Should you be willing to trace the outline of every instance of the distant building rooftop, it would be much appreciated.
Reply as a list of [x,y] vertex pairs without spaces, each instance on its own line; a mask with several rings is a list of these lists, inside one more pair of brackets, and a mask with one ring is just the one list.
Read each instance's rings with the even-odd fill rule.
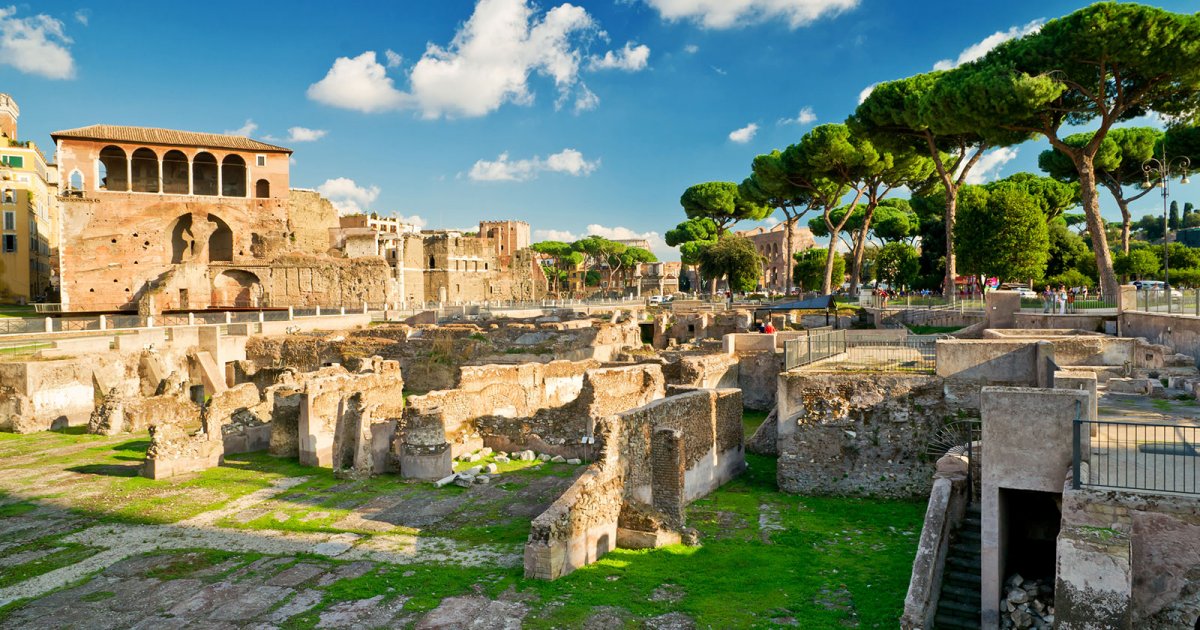
[[141,127],[110,125],[92,125],[85,127],[54,132],[50,135],[56,142],[61,138],[69,138],[158,145],[229,149],[231,150],[292,153],[291,149],[265,143],[241,136]]

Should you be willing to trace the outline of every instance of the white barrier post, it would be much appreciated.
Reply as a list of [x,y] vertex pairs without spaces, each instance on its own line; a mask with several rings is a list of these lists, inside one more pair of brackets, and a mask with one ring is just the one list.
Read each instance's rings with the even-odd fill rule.
[[288,307],[288,321],[293,321],[295,316],[294,313],[294,307],[290,305]]
[[106,315],[102,314],[99,317],[99,330],[107,330],[107,320]]
[[53,332],[53,320],[49,317],[45,317],[45,332]]

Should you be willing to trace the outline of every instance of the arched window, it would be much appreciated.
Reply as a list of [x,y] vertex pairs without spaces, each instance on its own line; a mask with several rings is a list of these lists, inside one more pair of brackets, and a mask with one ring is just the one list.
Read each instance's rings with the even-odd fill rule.
[[82,191],[84,188],[84,175],[77,169],[72,171],[68,180],[68,186],[70,191]]
[[125,151],[119,147],[110,145],[102,149],[99,154],[99,189],[103,190],[124,192],[128,190],[128,166]]
[[132,169],[132,191],[139,192],[159,193],[158,165],[158,158],[154,151],[147,148],[138,148],[133,152],[131,161]]
[[247,197],[247,173],[245,160],[237,155],[229,155],[224,158],[221,165],[222,195],[229,197]]
[[264,179],[258,179],[255,185],[255,198],[270,198],[270,185],[268,180]]
[[232,262],[233,256],[233,239],[231,230],[225,222],[216,216],[209,214],[208,221],[213,224],[213,231],[209,238],[208,247],[208,254],[209,262]]
[[186,155],[178,150],[171,150],[163,155],[163,192],[169,194],[188,194],[188,163]]
[[217,182],[218,166],[216,159],[211,153],[201,152],[194,157],[192,166],[193,178],[193,195],[210,195],[214,196],[218,194]]

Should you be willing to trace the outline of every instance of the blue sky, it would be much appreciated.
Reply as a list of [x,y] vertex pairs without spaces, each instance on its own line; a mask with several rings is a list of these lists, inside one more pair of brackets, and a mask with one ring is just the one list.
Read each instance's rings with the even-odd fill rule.
[[[101,123],[243,133],[295,149],[292,186],[320,189],[342,206],[400,215],[432,228],[467,228],[481,219],[519,218],[533,225],[535,239],[579,237],[591,232],[616,238],[647,236],[663,258],[678,258],[659,237],[683,218],[678,195],[693,182],[744,179],[754,155],[795,143],[812,125],[845,120],[868,85],[968,59],[999,41],[1089,3],[1058,0],[982,2],[955,0],[600,0],[570,5],[554,0],[460,0],[322,3],[304,2],[44,2],[7,6],[0,0],[0,91],[12,94],[22,108],[20,135],[49,149],[51,131]],[[1035,168],[1042,141],[990,158],[989,179]],[[1175,0],[1152,3],[1174,11],[1194,10],[1194,2]],[[1134,207],[1138,215],[1160,207],[1149,196]]]

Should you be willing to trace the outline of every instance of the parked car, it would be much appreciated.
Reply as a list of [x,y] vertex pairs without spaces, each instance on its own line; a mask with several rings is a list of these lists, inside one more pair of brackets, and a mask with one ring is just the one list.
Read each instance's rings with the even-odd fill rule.
[[661,305],[664,301],[664,297],[661,295],[654,295],[649,297],[649,304],[654,305]]
[[1040,295],[1035,291],[1031,289],[1027,288],[1021,288],[1017,290],[1020,295],[1021,299],[1040,299]]

